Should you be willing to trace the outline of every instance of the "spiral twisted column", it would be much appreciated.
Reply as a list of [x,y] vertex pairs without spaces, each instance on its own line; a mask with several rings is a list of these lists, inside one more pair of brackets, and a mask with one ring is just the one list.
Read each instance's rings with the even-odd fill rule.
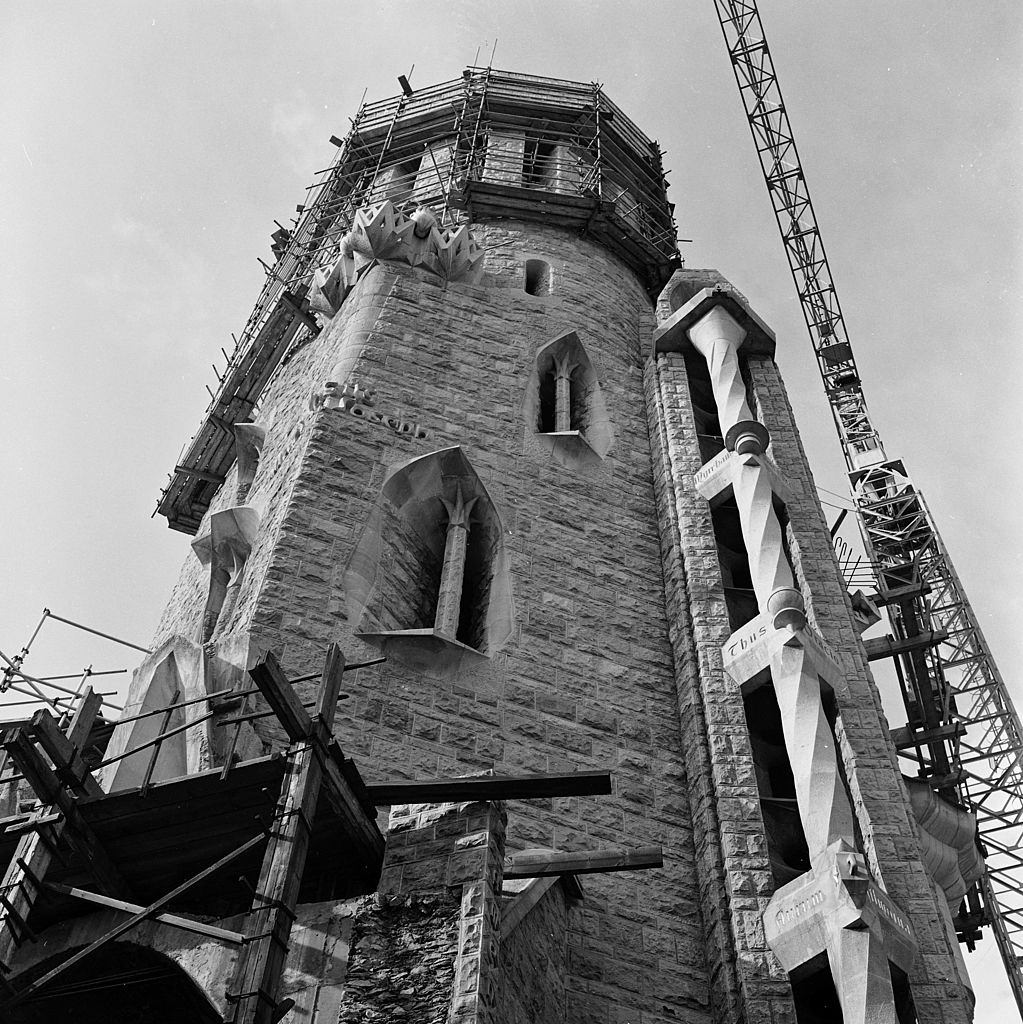
[[785,744],[793,774],[797,804],[812,863],[838,840],[843,839],[851,844],[854,836],[853,813],[839,768],[835,739],[821,701],[819,678],[810,654],[804,647],[791,643],[780,646],[771,659],[771,672],[779,707]]
[[[706,360],[727,449],[735,452],[731,480],[759,610],[769,615],[775,630],[789,629],[792,635],[774,643],[769,665],[781,716],[785,745],[794,778],[798,811],[810,855],[811,871],[776,892],[768,912],[777,916],[768,941],[788,970],[796,969],[817,953],[827,952],[846,1024],[897,1024],[885,930],[865,902],[870,883],[862,856],[855,852],[854,813],[841,773],[835,739],[825,712],[816,660],[797,633],[806,625],[805,606],[796,585],[784,545],[782,525],[774,506],[774,483],[762,457],[770,438],[765,427],[752,417],[737,356],[747,330],[719,303],[688,328],[688,338]],[[858,893],[851,913],[821,912],[835,894],[825,892],[836,882]],[[812,915],[815,939],[807,940]]]
[[717,305],[687,330],[689,338],[698,352],[706,359],[726,445],[743,459],[734,476],[734,490],[744,539],[749,557],[753,586],[761,613],[770,613],[775,628],[798,629],[805,625],[805,607],[794,580],[784,549],[781,525],[774,507],[772,479],[756,457],[764,454],[769,438],[766,428],[754,419],[746,398],[746,389],[739,366],[738,352],[747,332],[723,306]]

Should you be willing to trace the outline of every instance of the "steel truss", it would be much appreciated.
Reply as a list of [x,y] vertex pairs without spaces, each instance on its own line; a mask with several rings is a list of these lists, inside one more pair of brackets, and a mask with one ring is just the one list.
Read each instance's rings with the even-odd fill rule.
[[869,564],[873,567],[880,601],[886,605],[897,640],[927,640],[895,660],[907,710],[910,741],[899,750],[946,799],[976,813],[987,873],[966,901],[955,924],[971,948],[980,924],[991,924],[1017,1005],[1023,1011],[1023,844],[1023,728],[922,494],[914,487],[901,462],[888,459],[870,419],[837,294],[756,3],[752,0],[714,0],[733,68],[850,475],[853,498]]

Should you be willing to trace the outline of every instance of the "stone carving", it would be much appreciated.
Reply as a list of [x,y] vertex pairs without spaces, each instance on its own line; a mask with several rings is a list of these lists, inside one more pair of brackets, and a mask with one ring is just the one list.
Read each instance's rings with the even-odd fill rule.
[[448,639],[455,639],[458,631],[465,571],[467,537],[470,527],[470,515],[477,498],[464,501],[460,484],[456,482],[454,502],[441,498],[448,515],[445,545],[434,626],[435,633]]
[[792,636],[774,652],[771,658],[771,673],[779,706],[786,745],[795,783],[797,803],[812,861],[839,839],[851,841],[854,834],[853,814],[839,769],[834,737],[821,700],[821,685],[815,659],[798,637]]
[[805,621],[805,610],[784,550],[781,525],[774,507],[774,486],[758,457],[766,450],[768,439],[766,427],[754,420],[746,399],[746,390],[739,366],[738,352],[747,332],[723,306],[715,305],[687,330],[693,345],[707,361],[726,447],[740,456],[740,464],[733,474],[733,484],[754,587],[761,609],[773,613],[775,628],[801,628]]
[[804,602],[794,582],[775,505],[777,478],[764,457],[769,435],[750,410],[737,356],[748,331],[713,294],[701,293],[691,301],[698,313],[685,322],[685,307],[676,314],[694,348],[706,359],[728,456],[717,459],[697,481],[701,492],[711,497],[731,480],[760,616],[731,636],[722,651],[729,672],[743,685],[768,664],[777,699],[785,745],[795,785],[796,802],[812,868],[775,892],[764,919],[769,944],[789,973],[826,952],[846,1024],[897,1024],[889,961],[908,971],[917,947],[905,919],[883,891],[869,878],[863,857],[854,848],[854,814],[840,770],[836,742],[821,697],[822,674],[837,682],[838,669],[823,643],[815,643],[807,628]]
[[571,357],[566,351],[554,357],[555,397],[555,424],[554,428],[556,432],[563,432],[571,429],[571,375],[576,366]]
[[510,573],[503,541],[503,528],[492,499],[461,448],[456,446],[415,458],[392,469],[381,489],[379,505],[368,521],[344,576],[349,619],[359,625],[358,635],[402,659],[430,672],[454,672],[463,661],[493,655],[511,636],[513,608]]
[[307,296],[311,310],[333,317],[357,281],[357,270],[351,236],[347,234],[341,239],[338,258],[332,266],[322,267],[314,271]]
[[908,972],[915,956],[916,944],[906,918],[888,896],[869,877],[864,859],[845,840],[838,840],[824,852],[820,871],[816,868],[777,890],[764,917],[766,938],[784,968],[790,973],[826,951],[845,1021],[850,1024],[899,1024],[892,991],[889,962]]
[[599,464],[612,446],[614,433],[596,371],[577,332],[569,331],[560,335],[540,348],[536,354],[535,365],[526,389],[523,412],[528,427],[559,463],[576,468]]
[[240,422],[233,425],[235,440],[237,467],[237,500],[239,504],[244,503],[255,477],[266,436],[267,428],[264,424],[252,422]]
[[209,593],[202,623],[200,642],[205,643],[211,640],[224,610],[230,611],[240,585],[242,570],[258,532],[260,523],[259,513],[252,506],[242,505],[213,512],[208,518],[204,529],[192,542],[192,548],[201,563],[210,569]]
[[370,389],[364,389],[360,383],[353,381],[341,386],[336,381],[328,381],[324,386],[325,394],[314,394],[310,400],[310,408],[338,409],[356,418],[383,424],[401,435],[409,435],[418,439],[425,439],[430,435],[418,422],[408,421],[395,414],[388,414],[373,408],[376,402]]
[[409,217],[399,211],[389,198],[360,209],[356,212],[351,230],[341,238],[336,263],[315,270],[309,287],[308,298],[311,309],[329,316],[335,314],[363,272],[378,261],[393,261],[424,269],[447,281],[475,282],[482,271],[484,250],[475,243],[467,225],[444,229],[429,207],[419,207]]

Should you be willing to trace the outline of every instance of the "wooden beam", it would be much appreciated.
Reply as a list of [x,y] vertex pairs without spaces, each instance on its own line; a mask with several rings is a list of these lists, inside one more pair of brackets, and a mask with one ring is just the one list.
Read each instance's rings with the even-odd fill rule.
[[323,772],[322,792],[332,809],[344,821],[344,830],[349,840],[364,851],[363,862],[378,867],[383,861],[384,839],[375,822],[375,806],[372,812],[367,808],[335,759],[328,755],[321,757]]
[[249,670],[249,674],[258,687],[284,728],[292,742],[298,742],[311,736],[313,725],[312,719],[303,706],[272,652],[269,652]]
[[383,839],[371,815],[345,776],[346,761],[332,737],[331,730],[339,696],[344,664],[343,656],[337,645],[332,645],[325,664],[315,720],[309,715],[273,654],[269,652],[248,672],[294,744],[313,738],[322,772],[321,783],[324,796],[342,819],[349,839],[364,851],[366,864],[381,863],[383,854]]
[[0,836],[6,837],[23,835],[48,825],[52,825],[63,820],[63,816],[57,812],[50,814],[25,814],[9,817],[0,822]]
[[32,716],[30,728],[33,737],[52,762],[59,782],[76,792],[89,796],[102,796],[103,791],[82,758],[77,747],[60,729],[58,722],[48,710],[41,709]]
[[915,732],[907,726],[890,729],[890,735],[897,749],[902,750],[961,735],[967,731],[965,723],[956,721],[930,729]]
[[920,649],[934,646],[948,639],[949,633],[943,629],[923,632],[907,638],[899,638],[888,636],[863,641],[868,661],[874,661],[889,657],[893,657]]
[[183,465],[175,465],[175,473],[181,474],[193,477],[219,486],[225,482],[226,477],[220,474],[212,473],[196,468]]
[[102,705],[104,699],[90,687],[87,687],[78,703],[67,730],[67,737],[70,743],[80,751],[85,748]]
[[611,793],[611,775],[605,771],[580,771],[571,773],[546,773],[515,776],[485,776],[461,778],[448,778],[411,782],[398,782],[367,785],[368,791],[376,806],[391,806],[395,804],[445,802],[461,800],[532,799],[560,796],[606,795]]
[[[4,1003],[6,1007],[18,1004],[86,957],[120,937],[145,919],[155,916],[165,906],[197,885],[229,863],[239,858],[255,846],[265,841],[265,836],[261,833],[227,854],[212,865],[204,869],[149,906],[144,908],[86,947],[62,962],[41,977],[23,987],[15,987],[14,995]],[[13,984],[16,979],[9,979]]]
[[[0,882],[0,890],[6,897],[5,903],[0,906],[0,962],[8,970],[12,958],[23,937],[18,924],[27,919],[38,893],[28,874],[40,878],[52,862],[53,855],[52,850],[42,839],[39,831],[34,830],[28,834],[22,836]],[[62,821],[52,827],[57,838],[66,825]]]
[[[153,920],[188,931],[240,945],[246,940],[243,934],[168,913],[152,914]],[[49,882],[43,882],[44,888],[85,901],[136,915],[147,910],[143,906],[67,885]]]
[[[75,802],[37,749],[25,728],[21,727],[5,734],[4,749],[30,783],[44,805],[23,827],[30,830],[20,838],[0,883],[0,890],[7,898],[0,911],[0,964],[9,965],[16,947],[24,937],[18,923],[27,921],[38,894],[36,880],[43,879],[53,860],[56,844],[66,838],[81,849],[100,885],[118,895],[128,895],[127,885],[81,817]],[[72,775],[83,767],[75,745],[57,729],[55,720],[45,712],[33,718],[33,731],[39,730],[55,762],[71,768]],[[87,735],[95,716],[89,709],[94,703],[86,696],[69,731],[73,736]],[[93,779],[87,768],[78,779]]]
[[504,877],[508,879],[542,877],[553,875],[599,873],[656,868],[663,866],[663,856],[661,846],[649,846],[629,849],[608,849],[577,852],[530,852],[513,854],[505,859]]

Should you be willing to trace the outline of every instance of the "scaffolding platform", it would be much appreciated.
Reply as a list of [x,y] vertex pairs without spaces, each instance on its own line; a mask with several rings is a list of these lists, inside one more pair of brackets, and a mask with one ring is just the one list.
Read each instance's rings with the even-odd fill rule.
[[193,535],[234,461],[233,424],[246,420],[289,353],[317,333],[305,299],[315,271],[335,263],[341,238],[351,229],[357,210],[388,199],[403,212],[428,204],[446,229],[479,221],[512,220],[540,222],[569,230],[602,244],[636,274],[652,296],[658,292],[678,262],[677,235],[672,206],[668,203],[661,151],[606,95],[600,85],[524,75],[490,68],[467,67],[460,78],[362,106],[337,153],[310,188],[293,227],[274,233],[275,265],[265,266],[267,278],[200,426],[183,451],[155,507],[173,529]]

